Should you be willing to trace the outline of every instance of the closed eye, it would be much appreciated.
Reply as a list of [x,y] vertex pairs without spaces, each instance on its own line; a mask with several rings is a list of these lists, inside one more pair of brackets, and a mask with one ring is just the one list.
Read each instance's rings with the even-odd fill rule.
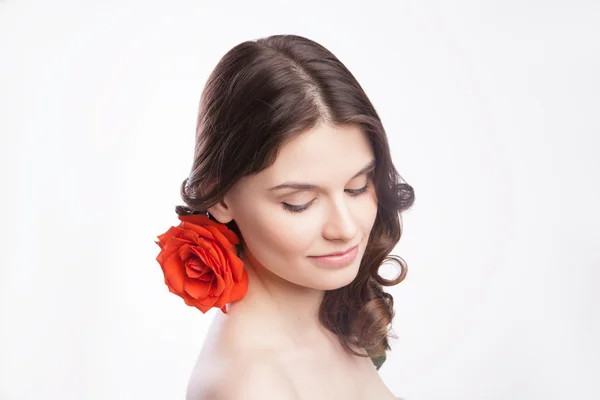
[[[291,205],[287,203],[282,203],[284,210],[294,213],[299,213],[304,211],[308,209],[312,204],[314,200],[306,204],[298,206],[296,205]],[[353,197],[357,197],[362,195],[366,193],[369,189],[371,184],[367,181],[366,185],[359,189],[350,189],[344,190],[348,193]]]

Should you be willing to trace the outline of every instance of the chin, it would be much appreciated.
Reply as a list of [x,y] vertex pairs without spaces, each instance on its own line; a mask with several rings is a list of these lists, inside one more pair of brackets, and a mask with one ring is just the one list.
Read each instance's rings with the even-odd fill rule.
[[358,273],[358,266],[351,265],[345,268],[330,270],[319,270],[314,276],[315,280],[312,285],[315,289],[324,290],[333,290],[341,288],[350,284],[356,277]]

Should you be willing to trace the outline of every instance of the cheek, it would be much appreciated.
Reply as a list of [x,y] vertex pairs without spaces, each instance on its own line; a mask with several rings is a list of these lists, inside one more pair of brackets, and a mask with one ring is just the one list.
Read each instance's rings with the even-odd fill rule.
[[360,204],[359,208],[358,217],[360,220],[360,224],[364,231],[370,231],[374,225],[377,215],[378,207],[378,203],[376,195],[373,190],[370,196],[365,196],[364,202]]
[[261,254],[275,262],[280,263],[282,259],[290,259],[305,256],[311,244],[314,233],[307,221],[293,215],[288,215],[284,211],[280,212],[274,212],[270,211],[263,214],[257,212],[244,216],[243,224],[244,228],[242,232],[248,245],[252,247],[257,258]]

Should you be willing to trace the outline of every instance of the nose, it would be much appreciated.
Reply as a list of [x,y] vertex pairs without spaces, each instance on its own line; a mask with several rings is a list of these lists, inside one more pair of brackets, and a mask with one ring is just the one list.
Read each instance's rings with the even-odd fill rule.
[[353,214],[343,198],[333,202],[329,212],[328,218],[324,228],[324,237],[330,240],[337,240],[349,242],[356,236],[358,228]]

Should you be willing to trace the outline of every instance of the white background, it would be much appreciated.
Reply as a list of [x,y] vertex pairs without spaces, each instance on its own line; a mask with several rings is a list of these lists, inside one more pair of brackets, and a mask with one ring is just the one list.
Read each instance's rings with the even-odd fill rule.
[[395,394],[408,400],[494,399],[600,399],[599,245],[600,123],[600,3],[589,1],[347,1],[84,1],[77,2],[0,0],[0,154],[1,158],[0,399],[181,399],[214,310],[204,315],[167,291],[158,263],[155,237],[178,223],[173,207],[180,203],[179,186],[191,168],[197,107],[203,84],[221,56],[238,42],[278,33],[298,33],[325,45],[350,68],[373,101],[386,127],[397,169],[416,191],[416,204],[404,216],[404,235],[395,251],[409,263],[407,280],[390,290],[395,297],[394,330],[399,337],[379,374]]

